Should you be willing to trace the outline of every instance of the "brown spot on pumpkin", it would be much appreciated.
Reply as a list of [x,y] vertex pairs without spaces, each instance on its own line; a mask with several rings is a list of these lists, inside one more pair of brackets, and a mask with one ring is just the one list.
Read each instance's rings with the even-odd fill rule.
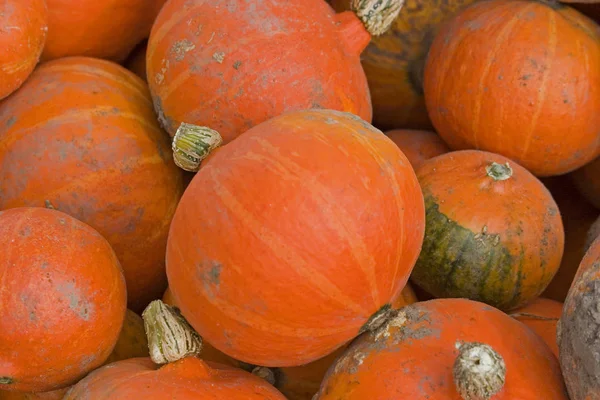
[[518,79],[526,81],[530,79],[531,79],[532,75],[533,74],[527,74],[523,75]]
[[14,115],[7,120],[6,125],[7,128],[10,128],[16,123],[17,119]]
[[19,232],[22,237],[29,237],[31,234],[31,228],[30,226],[26,226]]
[[238,60],[239,61],[237,61],[233,64],[233,68],[237,70],[242,64],[242,62]]
[[94,305],[86,300],[82,295],[80,290],[76,287],[74,283],[70,282],[66,283],[57,284],[56,287],[57,292],[67,299],[69,308],[85,321],[89,320],[94,311]]

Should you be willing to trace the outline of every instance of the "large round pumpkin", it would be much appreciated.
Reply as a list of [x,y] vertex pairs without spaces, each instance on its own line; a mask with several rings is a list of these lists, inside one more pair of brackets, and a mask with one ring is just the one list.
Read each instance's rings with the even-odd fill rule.
[[563,306],[563,311],[558,326],[557,335],[560,362],[571,400],[595,400],[600,399],[600,342],[598,338],[598,330],[600,325],[598,313],[598,304],[600,296],[600,240],[596,239],[583,258]]
[[[186,190],[177,209],[170,230],[167,249],[167,270],[169,285],[176,303],[198,333],[219,350],[241,361],[268,367],[302,365],[327,355],[367,328],[370,319],[379,311],[385,312],[405,285],[421,247],[424,228],[424,211],[422,195],[412,167],[397,146],[381,132],[352,114],[329,110],[308,110],[284,114],[252,128],[207,159]],[[178,133],[175,147],[186,143],[192,131]]]
[[[351,12],[336,15],[324,0],[308,0],[288,2],[232,0],[222,4],[203,0],[170,0],[162,9],[152,29],[147,50],[147,66],[148,80],[159,118],[163,126],[173,136],[181,122],[210,126],[220,132],[226,143],[255,125],[285,112],[313,108],[323,108],[351,112],[370,122],[372,113],[369,91],[359,57],[371,36],[357,15]],[[374,0],[359,0],[360,13],[375,34],[387,28],[402,5],[400,0],[386,0],[385,4]]]
[[0,99],[5,98],[23,84],[38,62],[46,40],[47,30],[47,10],[44,0],[5,0],[0,3],[0,43],[2,50],[0,57]]
[[422,250],[411,277],[422,288],[436,297],[464,297],[484,302],[504,310],[514,309],[539,296],[552,279],[560,265],[564,244],[563,226],[558,208],[550,193],[540,181],[524,168],[500,155],[476,150],[466,150],[443,154],[427,161],[416,171],[424,195],[426,208],[426,232]]
[[167,285],[164,263],[164,257],[169,224],[183,190],[181,170],[173,164],[168,136],[158,126],[148,91],[142,80],[121,66],[99,59],[72,57],[41,64],[19,91],[0,104],[0,178],[0,209],[22,206],[44,206],[47,200],[54,208],[69,214],[94,227],[111,243],[123,267],[127,283],[129,309],[140,312],[150,300],[160,297]]
[[[422,78],[424,64],[427,53],[436,31],[443,22],[451,17],[460,9],[473,2],[475,0],[406,0],[399,15],[395,20],[389,31],[373,39],[360,57],[370,89],[373,108],[373,119],[374,125],[383,129],[405,128],[420,129],[428,129],[432,127],[427,111],[423,95]],[[339,12],[349,9],[350,0],[329,0],[334,9]]]
[[428,54],[424,77],[425,98],[428,111],[436,130],[452,149],[476,148],[501,154],[518,162],[537,176],[561,175],[580,167],[599,155],[600,97],[600,28],[591,20],[575,10],[550,1],[502,0],[484,0],[476,3],[463,10],[438,32]]
[[403,152],[415,170],[425,161],[436,156],[446,153],[451,150],[435,132],[418,130],[397,129],[385,132],[385,133]]
[[49,16],[48,21],[49,28],[48,37],[42,55],[44,61],[70,56],[85,56],[102,58],[117,61],[123,61],[137,44],[148,36],[156,16],[166,0],[45,0],[48,5]]
[[0,390],[19,391],[49,391],[70,385],[102,364],[109,356],[118,338],[126,314],[126,288],[121,268],[115,254],[106,240],[89,226],[61,212],[44,208],[24,207],[0,212],[0,275],[3,279],[0,294]]
[[539,298],[515,311],[510,315],[523,323],[542,338],[557,358],[559,353],[556,338],[557,324],[562,312],[563,304],[557,301],[543,298]]
[[[485,399],[502,400],[531,399],[564,400],[568,399],[557,360],[542,340],[524,325],[496,309],[481,303],[464,299],[436,299],[407,306],[398,312],[376,331],[364,334],[357,338],[329,370],[315,400],[376,400],[399,399],[464,400]],[[471,354],[471,368],[476,374],[465,371],[463,362],[457,365],[456,360],[459,355],[464,355],[462,346],[474,343],[489,345],[493,351],[481,353],[481,347]],[[487,396],[463,397],[458,389],[469,388],[474,395],[485,381],[489,384]],[[490,372],[496,373],[484,381],[483,376]],[[479,376],[482,381],[471,380]],[[496,385],[497,393],[491,390]],[[504,368],[496,368],[502,363]]]

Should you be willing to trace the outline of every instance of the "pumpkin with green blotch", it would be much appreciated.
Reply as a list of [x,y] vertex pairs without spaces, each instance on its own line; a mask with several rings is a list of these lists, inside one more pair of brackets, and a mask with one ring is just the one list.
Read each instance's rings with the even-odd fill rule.
[[483,302],[504,310],[514,309],[539,296],[557,272],[563,254],[564,232],[558,207],[546,187],[526,169],[504,157],[493,153],[474,150],[465,150],[443,154],[425,162],[416,170],[426,203],[426,231],[422,251],[411,276],[415,283],[436,297],[462,297]]

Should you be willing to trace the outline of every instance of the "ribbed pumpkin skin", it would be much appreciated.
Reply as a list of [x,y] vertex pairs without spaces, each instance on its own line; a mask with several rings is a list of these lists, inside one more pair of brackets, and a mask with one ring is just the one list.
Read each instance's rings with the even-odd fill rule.
[[124,278],[115,254],[106,240],[89,226],[63,213],[49,209],[23,207],[0,212],[0,246],[3,255],[0,259],[0,274],[3,284],[0,296],[0,383],[12,378],[13,384],[0,384],[0,390],[21,391],[50,391],[72,384],[103,363],[108,357],[116,343],[126,313],[126,291]]
[[580,265],[564,304],[562,314],[558,325],[557,336],[559,351],[559,359],[571,400],[595,400],[600,399],[600,343],[598,339],[598,330],[600,324],[598,320],[598,302],[600,287],[600,240],[596,239],[587,252]]
[[463,400],[456,390],[452,374],[453,365],[459,351],[455,348],[456,342],[481,342],[492,346],[504,359],[506,366],[506,381],[503,389],[492,400],[532,400],[537,399],[568,400],[557,360],[541,339],[522,324],[496,309],[481,303],[464,299],[437,299],[418,303],[404,308],[400,316],[374,333],[365,333],[355,340],[348,349],[329,370],[316,400],[386,400],[391,399]]
[[160,297],[167,285],[164,263],[164,256],[169,224],[183,190],[181,170],[173,164],[168,137],[158,126],[148,91],[142,80],[121,66],[99,59],[72,57],[41,64],[21,89],[0,105],[0,189],[0,209],[24,206],[43,206],[48,199],[54,207],[87,223],[97,230],[111,243],[123,267],[127,283],[129,308],[139,312],[150,300]]
[[443,141],[435,132],[418,130],[397,129],[385,132],[385,133],[403,152],[415,170],[425,161],[432,158],[450,151],[448,147]]
[[[415,283],[436,297],[464,297],[484,302],[504,310],[514,309],[539,296],[552,279],[560,265],[564,246],[564,232],[559,210],[550,193],[541,182],[521,166],[499,155],[476,150],[465,150],[444,154],[427,161],[416,171],[424,195],[427,215],[425,238],[422,251],[411,276]],[[486,168],[493,163],[504,164],[508,162],[513,171],[511,177],[505,180],[495,180],[487,174]]]
[[[406,128],[419,129],[431,129],[432,125],[427,112],[423,95],[422,80],[423,68],[428,49],[439,26],[462,8],[472,3],[475,0],[406,0],[399,15],[389,31],[380,36],[374,37],[361,56],[361,60],[369,85],[373,107],[373,124],[382,129]],[[334,9],[339,12],[349,9],[350,0],[329,0]]]
[[208,126],[220,132],[226,143],[255,125],[285,112],[313,108],[323,108],[351,112],[370,122],[372,113],[369,91],[359,57],[361,49],[355,48],[357,37],[368,36],[361,22],[353,15],[336,16],[330,6],[322,0],[308,0],[289,2],[272,0],[256,1],[234,0],[170,0],[162,9],[152,29],[147,52],[148,81],[155,103],[157,113],[164,128],[173,136],[181,122]]
[[508,0],[483,0],[465,9],[453,20],[441,28],[430,49],[424,73],[424,89],[428,112],[436,130],[448,145],[455,150],[473,148],[499,153],[518,162],[537,176],[559,175],[573,170],[592,160],[599,154],[600,98],[600,28],[591,20],[570,7],[552,6],[540,1]]
[[44,0],[5,0],[0,3],[0,24],[3,28],[0,32],[0,47],[2,51],[0,55],[0,99],[3,99],[20,87],[34,69],[39,59],[46,40],[47,30],[47,10]]
[[74,56],[85,56],[101,58],[119,62],[124,60],[134,47],[142,40],[148,37],[154,20],[165,0],[47,0],[49,15],[48,19],[49,27],[48,38],[42,54],[42,60],[46,61],[63,57]]
[[285,114],[256,126],[209,157],[185,191],[172,222],[167,249],[167,271],[170,289],[183,314],[197,331],[216,348],[241,361],[268,367],[302,365],[323,357],[354,337],[372,315],[399,295],[407,280],[421,247],[424,227],[424,212],[422,196],[416,177],[407,159],[385,135],[354,115],[330,110],[310,110]]
[[559,354],[557,340],[556,341],[557,324],[562,312],[563,304],[557,301],[543,298],[539,298],[525,306],[514,311],[511,315],[524,324],[544,340],[544,341],[552,351],[557,358]]
[[120,400],[135,399],[162,400],[166,398],[182,400],[286,400],[284,396],[262,379],[244,371],[216,364],[207,363],[197,358],[190,357],[162,366],[157,366],[148,358],[138,358],[121,361],[94,371],[70,390],[63,400]]

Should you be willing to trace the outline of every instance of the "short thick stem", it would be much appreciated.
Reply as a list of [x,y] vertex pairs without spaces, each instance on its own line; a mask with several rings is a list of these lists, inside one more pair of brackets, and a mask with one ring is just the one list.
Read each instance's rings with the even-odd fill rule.
[[503,181],[508,179],[512,177],[513,171],[508,162],[504,164],[500,164],[493,162],[486,167],[487,175],[496,181]]
[[13,379],[10,377],[0,377],[0,385],[9,385],[13,383],[14,383],[14,379]]
[[180,313],[178,309],[167,305],[160,300],[155,300],[149,304],[142,314],[143,319],[148,341],[150,356],[153,362],[157,364],[163,364],[177,361],[186,357],[199,354],[202,348],[202,339]]
[[251,372],[253,374],[263,379],[272,385],[275,385],[276,381],[275,373],[274,373],[272,369],[265,367],[260,366],[256,366]]
[[459,352],[453,367],[453,376],[457,391],[463,400],[489,400],[496,394],[501,391],[504,385],[506,377],[506,368],[505,363],[501,355],[496,352],[492,347],[486,344],[474,342],[463,343],[457,342],[456,347]]
[[199,170],[201,162],[215,149],[221,145],[223,141],[221,135],[216,131],[206,127],[197,126],[192,124],[182,123],[176,132],[172,143],[173,157],[177,166],[187,171],[194,172]]
[[404,0],[351,0],[351,9],[363,23],[366,29],[370,34],[372,36],[378,36],[386,32],[391,26],[399,14],[404,4]]

